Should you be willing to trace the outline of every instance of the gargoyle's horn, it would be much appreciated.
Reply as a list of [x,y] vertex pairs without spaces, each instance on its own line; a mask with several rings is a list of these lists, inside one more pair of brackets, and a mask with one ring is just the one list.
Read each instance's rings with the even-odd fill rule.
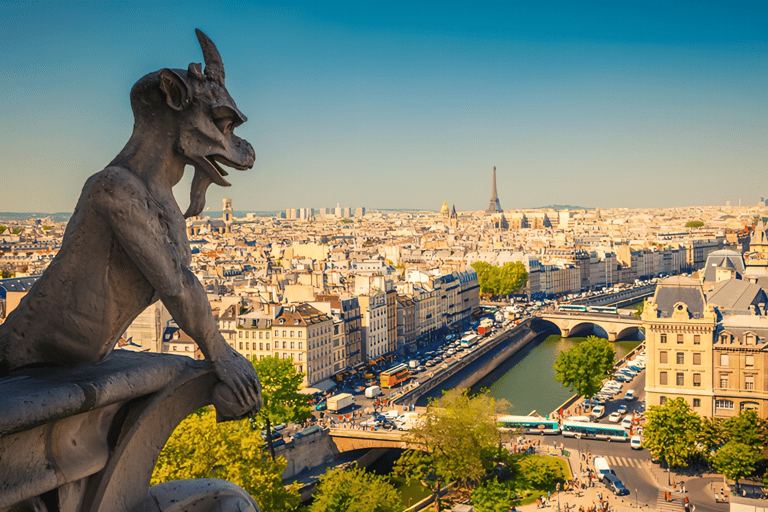
[[214,43],[200,30],[196,28],[196,34],[203,53],[205,64],[205,74],[207,78],[223,85],[225,78],[225,73],[223,63],[220,55]]

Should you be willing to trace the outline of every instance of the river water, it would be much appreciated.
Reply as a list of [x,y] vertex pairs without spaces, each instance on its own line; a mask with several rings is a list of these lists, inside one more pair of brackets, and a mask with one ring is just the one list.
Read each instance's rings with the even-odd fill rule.
[[[571,348],[587,338],[562,338],[558,335],[542,335],[501,365],[472,389],[478,390],[484,387],[489,388],[491,396],[498,399],[506,399],[513,406],[509,412],[515,415],[527,415],[534,410],[544,416],[548,415],[574,394],[554,379],[555,372],[553,365],[560,352]],[[618,359],[623,357],[642,341],[621,341],[613,343]]]

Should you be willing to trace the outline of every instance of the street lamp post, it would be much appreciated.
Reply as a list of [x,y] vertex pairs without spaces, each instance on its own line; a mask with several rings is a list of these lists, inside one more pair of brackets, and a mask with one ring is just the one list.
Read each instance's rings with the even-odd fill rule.
[[558,499],[558,512],[560,512],[560,483],[558,482],[556,486],[556,488]]
[[636,495],[636,508],[638,508],[638,492],[637,488],[635,489]]

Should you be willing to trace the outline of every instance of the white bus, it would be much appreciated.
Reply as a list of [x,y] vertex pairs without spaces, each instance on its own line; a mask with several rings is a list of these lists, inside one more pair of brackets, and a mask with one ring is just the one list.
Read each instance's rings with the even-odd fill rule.
[[629,441],[629,436],[626,429],[618,425],[610,425],[598,423],[584,422],[567,420],[562,423],[562,435],[570,437],[574,437],[578,434],[584,437],[612,441]]

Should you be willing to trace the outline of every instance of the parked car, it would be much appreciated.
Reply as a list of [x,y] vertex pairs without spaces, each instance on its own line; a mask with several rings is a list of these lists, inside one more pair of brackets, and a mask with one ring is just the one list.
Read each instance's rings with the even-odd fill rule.
[[633,435],[630,439],[630,447],[633,449],[642,449],[642,441],[640,436],[638,435]]
[[621,414],[617,412],[614,412],[610,414],[608,418],[608,421],[615,423],[619,421],[621,417]]
[[621,423],[621,426],[627,429],[629,429],[632,427],[633,415],[629,414],[624,417],[624,418]]
[[602,417],[605,411],[605,409],[603,405],[596,405],[592,410],[590,414],[596,418],[598,418]]
[[634,394],[634,390],[632,389],[628,389],[624,397],[625,400],[630,401],[634,400],[636,398]]
[[626,413],[628,408],[626,404],[621,404],[623,405],[620,405],[617,411],[620,414],[624,414]]

